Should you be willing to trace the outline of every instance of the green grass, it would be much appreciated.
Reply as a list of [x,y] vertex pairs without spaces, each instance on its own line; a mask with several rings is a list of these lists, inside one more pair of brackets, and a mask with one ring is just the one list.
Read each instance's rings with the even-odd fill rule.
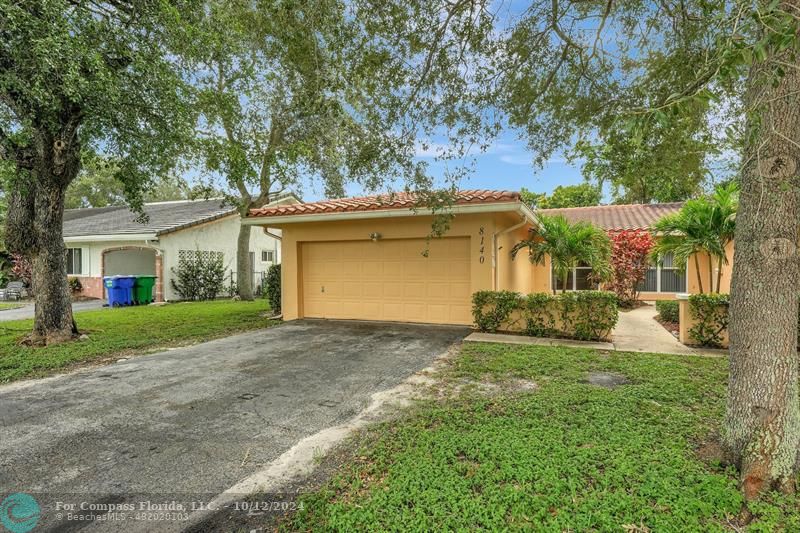
[[160,306],[145,306],[82,312],[75,315],[80,331],[88,335],[88,339],[44,347],[28,347],[19,345],[19,341],[31,330],[32,320],[0,322],[0,383],[26,378],[46,375],[76,364],[112,357],[145,353],[160,348],[198,342],[271,325],[262,315],[268,308],[266,301],[241,302],[225,300],[225,301],[179,303]]
[[[714,438],[723,410],[727,372],[726,360],[645,354],[601,353],[592,350],[470,343],[445,373],[445,389],[466,381],[467,387],[442,399],[424,401],[401,420],[373,427],[361,436],[351,458],[323,488],[302,498],[303,508],[282,524],[285,529],[314,530],[474,530],[531,529],[547,531],[708,531],[734,531],[742,504],[734,472],[708,454],[696,453]],[[800,530],[800,499],[772,496],[767,501],[751,508],[756,513],[748,531]],[[633,383],[609,390],[583,383],[588,371],[604,371],[625,374]],[[525,392],[468,385],[474,382],[507,384],[518,378],[535,381],[539,389]]]
[[0,311],[14,309],[20,308],[24,306],[24,304],[20,303],[14,303],[0,302]]

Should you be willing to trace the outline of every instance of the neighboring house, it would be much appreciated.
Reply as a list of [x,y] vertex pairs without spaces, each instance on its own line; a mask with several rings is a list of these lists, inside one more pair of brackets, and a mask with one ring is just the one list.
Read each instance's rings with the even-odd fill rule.
[[[520,200],[519,193],[506,191],[469,190],[459,192],[451,211],[456,215],[444,237],[429,239],[434,217],[430,210],[416,207],[414,196],[402,193],[388,195],[273,206],[253,210],[242,223],[282,230],[282,311],[285,319],[312,318],[356,319],[472,325],[471,295],[478,290],[511,290],[525,293],[550,291],[552,284],[549,261],[544,265],[532,265],[524,256],[512,261],[509,251],[536,226],[536,214]],[[649,225],[653,220],[678,208],[677,203],[661,208],[654,206],[610,206],[606,208],[584,208],[587,215],[610,230]],[[662,292],[652,291],[646,294],[655,298],[675,297],[666,285],[675,279],[663,267],[660,274]],[[581,211],[576,209],[564,214],[574,221]],[[607,215],[620,222],[605,223]]]
[[[221,199],[145,203],[143,209],[148,221],[142,223],[137,221],[138,215],[125,207],[82,208],[66,210],[64,216],[64,238],[67,248],[67,275],[81,280],[84,296],[104,298],[103,276],[118,275],[153,275],[157,277],[154,297],[156,301],[181,299],[172,287],[170,281],[181,257],[188,257],[198,253],[221,254],[228,277],[236,270],[237,239],[241,218],[230,205],[224,205]],[[264,231],[252,231],[250,243],[254,280],[260,283],[260,276],[269,266],[280,262],[280,232],[269,234]],[[285,195],[276,199],[271,205],[279,205],[299,202],[293,195]]]

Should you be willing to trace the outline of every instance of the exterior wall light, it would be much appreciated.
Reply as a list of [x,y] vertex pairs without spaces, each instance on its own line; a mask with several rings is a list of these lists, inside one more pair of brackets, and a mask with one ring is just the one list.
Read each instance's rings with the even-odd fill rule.
[[369,238],[374,242],[380,239],[382,236],[381,234],[377,232],[374,232],[369,234]]

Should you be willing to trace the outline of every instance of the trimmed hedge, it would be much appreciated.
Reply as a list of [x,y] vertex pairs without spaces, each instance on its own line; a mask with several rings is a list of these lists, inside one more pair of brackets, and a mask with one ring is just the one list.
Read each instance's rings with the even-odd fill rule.
[[276,314],[281,312],[281,264],[274,264],[269,267],[265,280],[265,286],[264,295],[269,302],[272,312]]
[[679,302],[675,300],[660,300],[656,302],[656,308],[662,320],[675,323],[679,322]]
[[717,347],[722,346],[723,334],[727,329],[729,321],[728,316],[729,294],[694,294],[689,296],[689,313],[696,322],[689,330],[689,335],[702,346]]
[[545,293],[536,293],[525,295],[509,291],[480,291],[473,294],[473,315],[475,324],[480,331],[495,332],[499,330],[520,332],[537,337],[561,337],[585,340],[599,340],[608,338],[618,319],[617,297],[612,293],[601,291],[585,291],[569,292],[556,295]]

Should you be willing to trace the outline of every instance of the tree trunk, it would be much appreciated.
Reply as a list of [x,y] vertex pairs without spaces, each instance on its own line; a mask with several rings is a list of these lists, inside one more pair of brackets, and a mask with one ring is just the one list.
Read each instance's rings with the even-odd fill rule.
[[709,293],[715,292],[714,289],[713,258],[711,253],[707,253],[708,264],[709,270],[708,274],[709,276]]
[[63,225],[64,191],[57,188],[45,190],[40,187],[36,196],[36,224],[38,231],[38,252],[32,257],[32,284],[36,300],[34,326],[30,339],[34,344],[51,344],[66,341],[78,333],[74,323],[66,267],[66,250],[63,238]]
[[[740,202],[737,217],[730,311],[730,375],[723,439],[725,447],[740,470],[742,490],[746,499],[751,500],[770,488],[794,491],[800,442],[800,407],[798,403],[798,374],[797,343],[799,274],[797,248],[800,211],[799,185],[800,151],[796,142],[800,137],[800,108],[797,104],[797,95],[800,90],[800,64],[789,65],[784,76],[773,87],[766,75],[776,61],[792,62],[790,55],[770,53],[766,61],[754,64],[750,71],[745,101],[748,111],[758,120],[749,119],[741,181]],[[783,2],[783,10],[800,10],[800,0]]]
[[719,293],[721,292],[721,287],[722,271],[724,263],[724,257],[720,256],[718,259],[717,269],[716,292]]
[[702,280],[702,276],[700,270],[698,255],[697,253],[693,254],[696,272],[697,279],[698,283],[699,293],[702,294],[704,293]]
[[65,115],[65,126],[55,134],[40,130],[36,132],[30,146],[21,147],[16,154],[16,172],[10,187],[5,239],[9,251],[27,256],[32,261],[32,284],[35,300],[34,327],[26,341],[32,344],[53,344],[73,338],[78,332],[73,317],[66,268],[66,252],[63,237],[63,222],[65,191],[80,169],[80,144],[75,133],[81,118],[77,115]]
[[237,242],[237,285],[239,297],[243,300],[254,300],[253,289],[253,268],[251,264],[250,251],[250,244],[251,226],[243,224],[241,224],[239,230]]

